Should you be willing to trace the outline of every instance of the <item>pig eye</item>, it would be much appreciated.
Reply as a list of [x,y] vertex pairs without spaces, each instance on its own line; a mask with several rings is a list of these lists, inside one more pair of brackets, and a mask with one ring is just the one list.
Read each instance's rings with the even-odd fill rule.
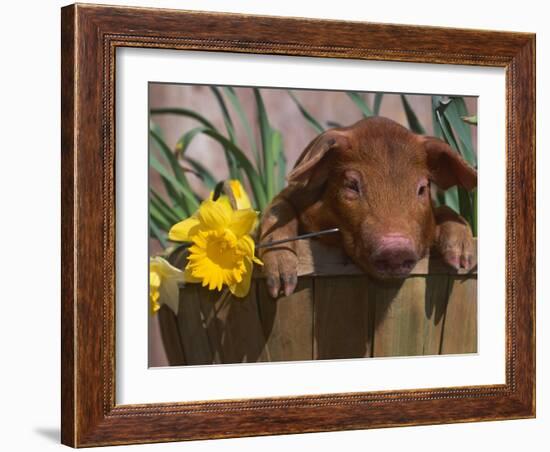
[[345,198],[352,199],[357,199],[361,192],[361,188],[360,175],[355,171],[351,170],[347,171],[343,174],[343,194]]
[[423,181],[419,182],[417,190],[417,194],[419,197],[423,197],[427,195],[429,190],[429,182],[426,180],[421,180]]
[[426,196],[429,192],[430,186],[430,184],[427,179],[423,179],[418,183],[418,187],[416,191],[417,195],[422,198]]
[[358,181],[354,179],[349,179],[344,182],[344,187],[347,189],[359,194],[360,190]]

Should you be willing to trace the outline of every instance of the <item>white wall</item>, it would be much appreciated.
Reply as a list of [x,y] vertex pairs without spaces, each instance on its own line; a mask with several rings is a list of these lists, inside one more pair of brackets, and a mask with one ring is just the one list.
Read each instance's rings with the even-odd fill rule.
[[[1,441],[4,450],[58,450],[59,398],[59,293],[60,289],[59,240],[59,43],[60,1],[28,1],[22,2],[5,2],[2,6],[2,61],[0,75],[3,90],[0,104],[2,183],[1,236],[4,244],[1,265],[3,319],[0,324],[2,339],[2,370],[0,380]],[[544,275],[548,270],[543,253],[548,250],[549,241],[543,234],[550,227],[547,205],[550,182],[543,174],[550,163],[548,155],[550,140],[542,125],[550,122],[547,105],[550,101],[550,34],[546,22],[545,2],[535,0],[488,2],[462,0],[454,2],[394,0],[390,2],[359,2],[352,0],[329,2],[206,0],[171,1],[117,0],[118,4],[374,21],[537,32],[538,128],[538,231],[538,276]],[[549,354],[542,355],[549,337],[545,331],[549,310],[542,295],[550,289],[548,278],[538,277],[538,416],[536,420],[514,421],[271,437],[142,446],[133,446],[132,450],[234,451],[319,449],[324,450],[394,450],[398,448],[427,451],[443,449],[449,451],[477,450],[481,447],[502,451],[528,450],[541,451],[548,445],[542,443],[543,433],[550,428],[549,400],[547,387]]]

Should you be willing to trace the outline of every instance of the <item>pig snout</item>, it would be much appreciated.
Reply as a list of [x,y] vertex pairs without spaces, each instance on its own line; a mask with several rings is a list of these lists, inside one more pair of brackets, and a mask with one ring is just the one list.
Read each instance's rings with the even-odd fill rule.
[[371,257],[371,262],[374,269],[379,276],[386,278],[407,276],[415,265],[419,258],[415,250],[412,240],[405,235],[394,233],[384,235],[378,239],[376,248]]

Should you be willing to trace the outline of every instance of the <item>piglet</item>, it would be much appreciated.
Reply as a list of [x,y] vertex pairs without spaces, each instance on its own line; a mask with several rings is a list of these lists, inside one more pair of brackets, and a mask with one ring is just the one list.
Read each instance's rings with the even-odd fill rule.
[[[275,197],[264,213],[260,229],[260,241],[264,243],[293,237],[299,234],[337,228],[341,232],[318,238],[325,244],[341,248],[364,272],[377,279],[405,278],[418,261],[433,248],[440,253],[447,264],[456,269],[471,269],[474,243],[470,227],[462,217],[446,206],[434,208],[431,197],[431,183],[444,190],[457,185],[470,191],[477,186],[477,172],[443,141],[434,137],[417,135],[392,120],[381,117],[370,117],[347,127],[331,129],[317,136],[302,153],[288,177],[288,186]],[[264,270],[270,295],[276,298],[282,291],[286,296],[293,292],[297,283],[297,265],[296,242],[289,242],[277,246],[261,249],[260,257],[264,262]]]

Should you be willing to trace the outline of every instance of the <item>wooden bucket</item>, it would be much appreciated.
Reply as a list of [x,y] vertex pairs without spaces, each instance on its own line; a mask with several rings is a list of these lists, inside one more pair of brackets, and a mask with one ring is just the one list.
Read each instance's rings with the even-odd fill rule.
[[[177,316],[164,305],[159,312],[161,334],[170,365],[193,365],[256,362],[450,354],[477,352],[477,264],[469,273],[453,271],[434,256],[420,260],[409,276],[402,281],[383,283],[366,276],[341,252],[322,246],[316,240],[300,242],[299,283],[294,294],[274,300],[268,294],[264,281],[259,273],[254,277],[249,295],[245,298],[222,297],[220,292],[208,290],[197,284],[188,284],[180,289],[179,312]],[[172,261],[181,268],[185,261],[182,256],[172,256]]]

